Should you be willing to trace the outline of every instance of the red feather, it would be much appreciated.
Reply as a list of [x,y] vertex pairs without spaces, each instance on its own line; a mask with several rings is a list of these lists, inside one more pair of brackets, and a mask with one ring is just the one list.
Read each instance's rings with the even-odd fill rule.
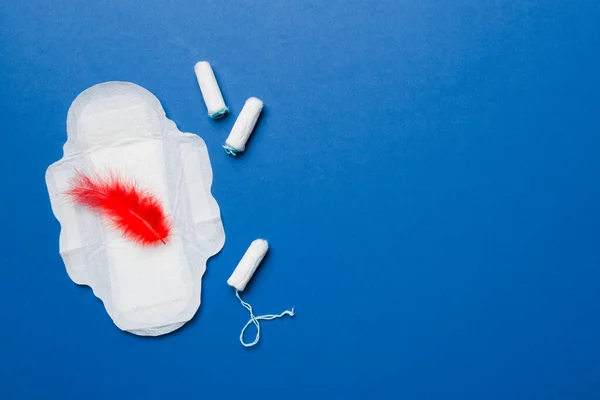
[[153,194],[136,188],[134,184],[124,181],[113,174],[109,174],[108,178],[93,177],[77,172],[70,188],[67,193],[76,204],[88,207],[105,217],[116,228],[123,232],[123,236],[142,245],[151,245],[160,242],[164,243],[170,232],[170,227],[160,202]]

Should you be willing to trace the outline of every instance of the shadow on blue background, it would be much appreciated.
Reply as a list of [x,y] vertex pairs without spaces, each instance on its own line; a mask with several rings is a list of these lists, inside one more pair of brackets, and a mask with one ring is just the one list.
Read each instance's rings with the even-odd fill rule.
[[[203,2],[199,1],[4,1],[0,8],[0,96],[2,243],[0,294],[2,309],[0,395],[2,399],[240,398],[289,399],[600,399],[600,280],[599,229],[600,3],[596,1],[526,1],[436,0]],[[78,93],[90,86],[108,80],[132,81],[154,92],[181,130],[198,133],[208,144],[215,177],[213,192],[221,207],[227,236],[226,248],[208,263],[199,314],[179,332],[157,339],[142,339],[118,330],[90,290],[71,283],[58,253],[59,225],[52,215],[44,181],[45,168],[62,155],[67,108]],[[266,236],[273,250],[244,297],[262,314],[296,305],[297,317],[264,324],[261,345],[247,351],[237,342],[247,315],[225,282],[251,240]],[[264,100],[267,108],[246,154],[236,160],[220,149],[244,101],[252,95]],[[205,59],[212,62],[232,114],[222,121],[209,121],[193,72],[193,63]]]

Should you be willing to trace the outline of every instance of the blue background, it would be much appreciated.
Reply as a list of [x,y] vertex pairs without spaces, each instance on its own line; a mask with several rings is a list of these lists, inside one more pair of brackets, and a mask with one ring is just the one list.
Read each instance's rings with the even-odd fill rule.
[[[600,3],[596,0],[528,0],[228,1],[38,1],[3,0],[0,10],[1,255],[0,399],[260,398],[265,399],[600,399],[600,210],[600,123]],[[149,340],[118,331],[90,289],[76,286],[68,278],[58,252],[59,226],[51,211],[44,181],[45,168],[62,156],[67,108],[79,92],[97,83],[112,80],[132,81],[154,92],[181,130],[198,133],[207,141],[215,177],[213,192],[221,207],[227,238],[223,252],[209,261],[199,314],[183,329],[164,337]],[[239,330],[249,317],[225,282],[252,239],[269,238],[273,249],[244,296],[259,313],[278,312],[295,304],[298,316],[264,324],[261,344],[249,351],[238,343]],[[235,160],[220,148],[247,97],[263,98],[267,107],[246,153]],[[192,67],[198,60],[211,60],[232,114],[220,122],[208,119]]]

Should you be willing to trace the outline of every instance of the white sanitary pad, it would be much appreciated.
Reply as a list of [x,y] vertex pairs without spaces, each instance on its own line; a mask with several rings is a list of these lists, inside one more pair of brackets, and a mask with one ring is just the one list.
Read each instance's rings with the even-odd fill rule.
[[[46,181],[53,211],[61,226],[59,249],[70,278],[77,284],[90,286],[96,296],[102,300],[109,315],[119,328],[139,335],[156,336],[176,330],[192,318],[200,306],[201,280],[206,268],[207,259],[220,251],[224,244],[225,238],[218,205],[211,193],[212,170],[206,146],[200,136],[180,132],[172,121],[168,119],[158,99],[146,89],[129,82],[107,82],[88,88],[77,97],[69,110],[67,124],[68,139],[64,147],[64,157],[47,168]],[[151,191],[160,201],[171,224],[171,233],[166,245],[144,247],[124,238],[122,234],[88,209],[73,204],[65,194],[76,171],[99,173],[110,171]]]

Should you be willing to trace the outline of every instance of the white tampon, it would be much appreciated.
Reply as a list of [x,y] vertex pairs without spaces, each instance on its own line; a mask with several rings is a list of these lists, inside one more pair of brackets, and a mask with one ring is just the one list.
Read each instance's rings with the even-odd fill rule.
[[223,146],[228,154],[235,156],[236,154],[245,150],[246,144],[254,128],[263,108],[263,102],[259,99],[255,97],[250,97],[245,103],[225,143]]
[[[294,309],[286,310],[277,315],[269,314],[256,316],[250,304],[241,299],[239,292],[243,291],[250,280],[266,254],[268,250],[268,241],[261,239],[253,241],[230,277],[227,282],[231,286],[236,289],[236,296],[244,308],[248,310],[250,314],[250,318],[241,331],[239,339],[242,345],[246,347],[254,346],[260,339],[260,321],[266,321],[287,316],[295,316]],[[251,324],[255,325],[257,331],[254,341],[250,343],[244,342],[244,334],[246,330]]]
[[209,117],[215,119],[223,117],[228,111],[223,98],[212,68],[208,61],[202,61],[195,64],[194,70],[202,93],[203,98],[207,108]]
[[258,239],[253,241],[240,261],[232,274],[228,280],[227,283],[239,291],[243,291],[268,251],[268,242],[263,239]]

